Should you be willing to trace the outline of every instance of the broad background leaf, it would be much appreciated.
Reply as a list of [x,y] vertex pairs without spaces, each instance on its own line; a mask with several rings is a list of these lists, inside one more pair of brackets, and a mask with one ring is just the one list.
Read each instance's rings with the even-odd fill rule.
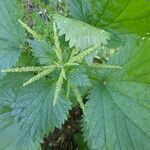
[[68,0],[68,4],[67,2],[68,5],[69,15],[78,20],[79,20],[89,23],[91,22],[91,10],[92,12],[91,7],[91,3],[87,0]]
[[150,2],[145,0],[100,0],[102,1],[97,0],[93,1],[94,0],[68,0],[68,7],[69,13],[73,18],[85,21],[86,22],[93,25],[110,30],[111,29],[115,29],[123,33],[128,33],[128,32],[132,33],[136,33],[142,36],[150,36],[146,34],[150,32],[149,24],[150,20]]
[[128,149],[145,150],[149,149],[150,145],[150,95],[150,82],[149,78],[150,74],[149,70],[150,56],[149,49],[150,43],[149,39],[146,40],[139,44],[136,39],[135,41],[130,39],[128,43],[123,47],[119,49],[121,50],[111,58],[108,63],[122,66],[124,69],[117,71],[116,70],[110,71],[103,69],[100,70],[100,78],[103,79],[101,85],[100,83],[94,84],[94,87],[90,96],[90,100],[87,102],[86,106],[87,108],[84,119],[84,131],[85,137],[91,149],[96,149],[98,150],[105,149],[109,150],[114,149],[118,150],[123,149]]

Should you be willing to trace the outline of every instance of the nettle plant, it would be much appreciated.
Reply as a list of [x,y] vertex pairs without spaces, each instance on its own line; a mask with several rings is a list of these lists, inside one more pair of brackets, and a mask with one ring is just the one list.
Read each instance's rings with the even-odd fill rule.
[[[55,127],[60,128],[67,118],[72,107],[79,105],[83,111],[83,119],[81,123],[83,136],[87,144],[89,149],[94,150],[150,150],[150,48],[150,40],[149,36],[150,28],[150,2],[145,0],[94,0],[68,0],[61,11],[54,8],[51,12],[48,27],[50,31],[49,37],[41,35],[39,30],[32,29],[27,25],[18,4],[15,0],[0,0],[0,78],[0,150],[20,150],[41,149],[41,144],[44,137],[54,130]],[[87,101],[83,102],[86,95]],[[44,29],[44,25],[40,30]],[[46,7],[53,7],[49,5]]]

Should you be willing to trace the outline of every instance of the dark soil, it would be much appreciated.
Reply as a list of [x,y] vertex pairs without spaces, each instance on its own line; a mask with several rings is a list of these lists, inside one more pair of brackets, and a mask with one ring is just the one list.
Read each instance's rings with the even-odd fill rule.
[[44,139],[44,143],[42,145],[42,150],[77,150],[79,149],[77,144],[74,139],[74,135],[80,132],[81,128],[80,126],[82,115],[82,110],[78,107],[74,107],[70,112],[69,118],[68,119],[62,127],[62,129],[55,128],[54,132],[52,133],[50,133],[50,135]]

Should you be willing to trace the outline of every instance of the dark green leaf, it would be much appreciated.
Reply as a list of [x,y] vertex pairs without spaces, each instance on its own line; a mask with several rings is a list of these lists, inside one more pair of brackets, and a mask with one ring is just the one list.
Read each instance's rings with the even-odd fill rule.
[[2,79],[0,81],[0,149],[3,150],[40,150],[41,148],[40,143],[33,143],[32,140],[26,145],[20,142],[19,141],[18,137],[19,133],[19,129],[17,124],[15,122],[14,116],[12,116],[12,108],[11,106],[15,101],[18,91],[21,87],[23,80],[27,77],[15,74],[15,76],[9,75],[8,77],[8,75]]
[[61,126],[67,118],[68,112],[71,107],[70,105],[71,105],[69,101],[65,101],[63,97],[59,98],[55,106],[53,106],[54,92],[54,88],[46,83],[41,81],[32,84],[22,89],[22,90],[19,94],[17,101],[14,105],[13,104],[14,108],[13,114],[15,114],[19,124],[20,130],[20,139],[24,141],[30,141],[31,139],[36,141],[40,140],[41,141],[45,135],[46,135],[56,127],[61,128]]
[[90,23],[91,19],[91,3],[87,0],[68,0],[68,5],[69,15],[76,19],[89,23]]
[[70,15],[74,17],[76,19],[83,20],[88,23],[93,24],[102,28],[109,29],[107,30],[113,29],[117,30],[123,33],[128,33],[128,32],[132,33],[136,33],[142,36],[150,36],[146,33],[150,33],[149,23],[150,21],[150,2],[145,0],[100,0],[102,1],[97,0],[93,1],[94,0],[81,1],[83,0],[69,0],[69,7],[68,7]]
[[69,73],[69,78],[68,78],[72,84],[74,84],[78,86],[90,86],[90,81],[87,75],[86,74],[85,70],[82,68],[78,68],[73,70]]
[[130,40],[125,46],[126,47],[121,48],[119,52],[110,59],[109,63],[122,66],[124,68],[118,71],[114,70],[109,71],[104,69],[100,69],[100,76],[103,80],[96,84],[91,93],[89,102],[87,102],[86,107],[87,107],[84,124],[85,128],[85,136],[88,141],[89,145],[92,149],[109,149],[107,150],[116,149],[130,149],[145,150],[149,149],[150,145],[150,110],[150,82],[149,78],[150,74],[149,69],[150,60],[150,56],[149,49],[150,43],[149,38],[138,46],[138,42]]
[[[23,30],[20,26],[18,22],[18,20],[21,16],[19,15],[21,14],[17,7],[16,0],[13,1],[9,0],[4,0],[6,1],[0,0],[0,46],[0,70],[12,67],[14,65],[15,65],[21,52],[21,45],[24,41],[26,36]],[[3,75],[1,74],[0,74],[1,77]]]
[[54,50],[54,49],[51,45],[44,41],[32,40],[30,40],[29,43],[33,49],[33,51],[36,57],[38,57],[41,64],[50,65],[52,64],[52,59],[55,59]]

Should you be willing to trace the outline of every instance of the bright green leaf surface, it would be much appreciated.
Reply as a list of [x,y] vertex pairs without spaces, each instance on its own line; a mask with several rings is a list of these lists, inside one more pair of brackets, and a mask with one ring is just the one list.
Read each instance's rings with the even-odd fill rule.
[[145,0],[100,0],[102,1],[97,0],[93,1],[94,0],[81,1],[83,0],[69,0],[69,6],[68,4],[69,14],[72,16],[76,19],[83,20],[91,24],[97,25],[106,29],[115,29],[121,32],[127,32],[136,33],[142,36],[146,36],[148,32],[149,34],[150,32],[150,24],[149,26],[150,18],[150,2]]
[[18,129],[17,125],[9,125],[1,129],[0,130],[0,149],[3,150],[41,150],[41,148],[40,144],[31,142],[31,143],[27,145],[19,143],[18,140],[19,129]]
[[133,33],[136,33],[143,36],[150,32],[149,24],[150,20],[150,4],[148,1],[144,0],[122,0],[109,0],[103,8],[103,13],[101,16],[100,24],[101,24],[107,27],[108,28],[113,28],[121,31],[129,31]]

